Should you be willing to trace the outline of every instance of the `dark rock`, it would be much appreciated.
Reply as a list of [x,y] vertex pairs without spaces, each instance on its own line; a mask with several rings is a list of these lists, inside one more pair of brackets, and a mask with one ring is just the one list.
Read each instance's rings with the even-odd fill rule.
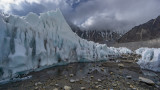
[[131,76],[127,76],[126,75],[127,79],[131,79],[133,77]]
[[148,22],[141,25],[137,26],[133,28],[121,37],[118,41],[120,43],[130,42],[141,41],[149,40],[159,38],[160,36],[160,16],[155,19],[153,19],[149,21]]
[[114,32],[110,30],[82,30],[77,26],[71,23],[69,23],[70,26],[73,31],[74,32],[80,37],[84,39],[88,39],[87,40],[96,42],[101,43],[106,43],[110,44],[107,42],[114,42],[118,40],[120,38],[121,34],[119,34],[116,32]]

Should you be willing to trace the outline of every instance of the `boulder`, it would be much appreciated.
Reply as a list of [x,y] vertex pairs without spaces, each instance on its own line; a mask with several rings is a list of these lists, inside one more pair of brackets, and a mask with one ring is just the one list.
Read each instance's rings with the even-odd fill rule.
[[155,83],[151,80],[143,77],[139,77],[139,81],[152,85],[155,85]]

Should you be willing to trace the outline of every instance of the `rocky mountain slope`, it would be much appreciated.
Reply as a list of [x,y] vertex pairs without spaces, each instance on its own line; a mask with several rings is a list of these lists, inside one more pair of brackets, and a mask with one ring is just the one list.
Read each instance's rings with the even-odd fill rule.
[[117,33],[109,30],[82,30],[78,27],[72,24],[69,24],[71,28],[73,31],[74,32],[80,37],[89,41],[94,41],[94,42],[106,44],[106,43],[113,42],[117,41],[120,37],[120,34]]
[[140,41],[149,40],[153,39],[158,38],[160,37],[160,16],[159,16],[155,19],[153,19],[149,21],[148,22],[141,25],[137,26],[133,28],[128,32],[121,37],[118,41],[118,42],[122,43],[127,42],[131,42]]

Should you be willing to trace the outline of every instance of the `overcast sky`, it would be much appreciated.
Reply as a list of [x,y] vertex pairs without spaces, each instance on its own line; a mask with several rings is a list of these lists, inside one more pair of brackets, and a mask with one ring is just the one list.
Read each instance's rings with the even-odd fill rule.
[[95,29],[100,30],[104,29],[105,30],[109,29],[114,30],[128,30],[135,26],[143,23],[149,21],[147,20],[153,19],[160,15],[160,0],[0,0],[0,11],[1,11],[22,16],[27,14],[29,12],[34,12],[38,14],[44,12],[51,10],[54,10],[59,7],[66,19],[79,26],[86,29]]

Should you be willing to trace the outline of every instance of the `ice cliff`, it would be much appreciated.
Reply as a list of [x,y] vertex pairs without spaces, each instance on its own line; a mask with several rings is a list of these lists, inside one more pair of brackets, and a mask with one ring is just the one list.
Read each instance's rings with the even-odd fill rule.
[[158,72],[160,72],[160,48],[140,48],[136,50],[136,53],[141,55],[142,56],[141,59],[140,58],[138,62],[137,62],[140,66],[141,68],[151,70]]
[[61,12],[57,9],[56,11],[50,11],[45,13],[41,13],[39,16],[33,13],[29,13],[28,15],[22,17],[13,15],[8,15],[0,14],[0,80],[13,77],[19,72],[30,70],[34,70],[45,66],[49,66],[55,64],[60,63],[79,62],[85,60],[91,61],[104,60],[108,60],[110,55],[111,56],[116,56],[121,54],[122,53],[128,53],[132,51],[126,49],[124,50],[112,48],[109,48],[105,45],[87,41],[82,39],[79,37],[74,33],[66,22]]

